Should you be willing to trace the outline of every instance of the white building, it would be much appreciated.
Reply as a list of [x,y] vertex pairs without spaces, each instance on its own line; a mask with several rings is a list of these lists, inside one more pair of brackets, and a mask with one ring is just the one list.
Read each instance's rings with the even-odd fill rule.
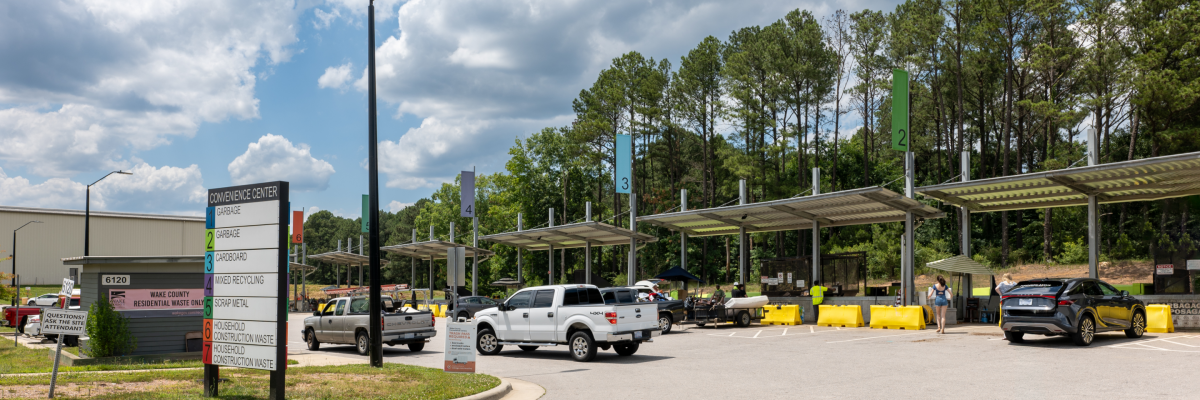
[[[13,230],[30,221],[43,221],[23,227],[17,234],[16,251],[16,272],[20,277],[20,285],[59,285],[64,277],[71,277],[78,267],[65,266],[62,258],[84,256],[84,210],[71,210],[0,206],[0,260],[13,254]],[[105,256],[202,255],[205,218],[199,217],[91,211],[91,227],[90,256]],[[13,273],[13,260],[0,262],[0,272]]]

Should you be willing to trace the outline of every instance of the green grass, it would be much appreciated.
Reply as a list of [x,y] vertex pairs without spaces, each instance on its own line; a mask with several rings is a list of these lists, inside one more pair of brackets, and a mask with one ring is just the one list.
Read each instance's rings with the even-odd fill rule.
[[[499,385],[499,379],[493,376],[478,374],[449,374],[437,369],[395,364],[385,364],[384,368],[378,369],[363,365],[328,366],[288,368],[286,397],[297,399],[408,399],[435,400],[457,398],[485,391]],[[65,398],[129,399],[200,399],[202,395],[200,380],[204,374],[201,370],[165,370],[145,372],[81,374],[63,374],[58,377],[56,395]],[[269,371],[223,368],[221,374],[220,398],[259,399],[268,396]],[[44,397],[50,376],[5,377],[0,383],[0,397]]]
[[[53,363],[48,354],[52,350],[28,348],[24,346],[13,346],[10,338],[0,338],[0,374],[27,373],[43,373],[52,371]],[[83,366],[64,366],[60,364],[60,371],[102,371],[152,369],[197,368],[204,365],[198,360],[149,363],[108,364]],[[78,348],[63,347],[65,351],[71,351],[78,355]]]

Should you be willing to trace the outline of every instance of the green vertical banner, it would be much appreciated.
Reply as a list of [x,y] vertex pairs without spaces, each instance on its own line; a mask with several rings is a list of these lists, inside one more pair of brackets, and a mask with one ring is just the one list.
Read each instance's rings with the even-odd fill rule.
[[369,204],[370,196],[365,194],[362,197],[362,201],[361,232],[365,233],[369,232],[369,213],[370,208]]
[[892,105],[892,117],[891,121],[892,135],[892,149],[905,152],[909,151],[910,134],[909,127],[909,81],[908,72],[896,68],[893,72]]

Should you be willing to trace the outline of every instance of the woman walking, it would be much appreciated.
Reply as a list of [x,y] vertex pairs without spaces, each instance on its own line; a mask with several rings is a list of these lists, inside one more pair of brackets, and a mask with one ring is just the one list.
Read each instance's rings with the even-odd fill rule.
[[936,277],[937,283],[931,287],[928,293],[928,299],[933,300],[935,318],[938,326],[937,333],[944,333],[945,325],[945,314],[950,303],[949,299],[952,298],[951,288],[947,286],[945,279],[940,275]]

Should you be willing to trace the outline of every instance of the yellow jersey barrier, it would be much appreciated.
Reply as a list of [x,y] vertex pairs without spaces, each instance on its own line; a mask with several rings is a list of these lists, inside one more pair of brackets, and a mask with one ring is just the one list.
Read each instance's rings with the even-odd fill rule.
[[923,315],[923,309],[919,306],[908,306],[898,307],[879,305],[873,305],[870,307],[871,313],[870,324],[870,328],[875,329],[894,329],[917,330],[925,329],[925,321]]
[[818,326],[834,327],[861,327],[865,326],[860,305],[846,305],[842,306],[834,305],[820,305],[820,311],[817,323]]
[[1170,305],[1160,304],[1152,304],[1146,306],[1147,318],[1147,325],[1145,331],[1153,333],[1174,333],[1175,329],[1173,325],[1172,313]]
[[446,311],[447,305],[443,304],[438,304],[440,305],[435,305],[436,309],[435,315],[438,317],[446,318]]
[[802,315],[799,305],[770,305],[762,307],[763,317],[759,322],[763,325],[798,325],[802,324]]

